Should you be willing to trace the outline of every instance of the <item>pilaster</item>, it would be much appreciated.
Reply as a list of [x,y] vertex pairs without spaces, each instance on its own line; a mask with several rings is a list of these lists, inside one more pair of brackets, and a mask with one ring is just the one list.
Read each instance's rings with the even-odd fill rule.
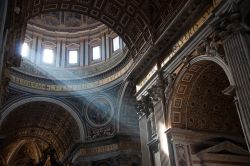
[[249,149],[250,151],[250,111],[249,113],[250,107],[250,84],[249,86],[250,78],[250,72],[249,74],[250,68],[250,35],[246,31],[242,25],[241,18],[241,13],[239,9],[239,3],[233,0],[230,6],[230,10],[226,12],[219,22],[217,28],[219,33],[222,39],[226,57],[228,64],[231,69],[232,74],[234,78],[236,86],[235,86],[237,102],[237,106],[240,120],[242,125],[244,134],[245,134],[246,140]]

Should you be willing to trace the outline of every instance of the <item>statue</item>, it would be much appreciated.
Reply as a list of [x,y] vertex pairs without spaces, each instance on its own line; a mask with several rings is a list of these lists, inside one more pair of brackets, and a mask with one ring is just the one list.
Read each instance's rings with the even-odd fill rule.
[[174,74],[168,74],[165,80],[165,88],[164,92],[166,101],[168,101],[171,93],[172,91],[172,89],[176,75]]

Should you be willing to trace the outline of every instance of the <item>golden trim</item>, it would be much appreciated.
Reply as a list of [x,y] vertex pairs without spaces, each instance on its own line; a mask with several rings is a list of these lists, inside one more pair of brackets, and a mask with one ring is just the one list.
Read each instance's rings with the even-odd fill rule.
[[46,84],[28,80],[26,80],[20,77],[12,75],[11,77],[11,81],[16,84],[19,85],[30,88],[39,90],[48,91],[60,92],[75,91],[80,91],[93,88],[104,85],[116,80],[125,74],[132,65],[133,61],[131,60],[126,66],[119,71],[112,75],[108,77],[94,82],[86,83],[71,85],[54,85],[56,84],[50,85]]

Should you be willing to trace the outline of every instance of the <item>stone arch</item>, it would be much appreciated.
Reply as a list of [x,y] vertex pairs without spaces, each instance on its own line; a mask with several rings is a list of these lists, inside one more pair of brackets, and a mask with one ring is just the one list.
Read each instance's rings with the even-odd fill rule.
[[22,147],[29,144],[29,142],[31,147],[32,145],[32,148],[33,152],[36,157],[37,158],[34,158],[36,163],[38,163],[41,156],[41,150],[35,142],[34,140],[18,140],[14,143],[11,144],[16,144],[16,146],[10,151],[8,152],[12,152],[7,156],[6,161],[6,165],[16,165],[12,163],[13,161],[13,160],[19,152]]
[[145,15],[142,10],[138,10],[141,2],[131,1],[117,1],[113,0],[107,1],[93,1],[87,0],[81,1],[77,0],[69,1],[63,1],[59,0],[55,1],[35,0],[24,1],[23,7],[24,5],[25,7],[23,11],[25,21],[32,17],[40,14],[41,13],[59,11],[65,11],[76,12],[82,14],[87,15],[96,19],[104,23],[114,31],[120,36],[121,36],[128,47],[132,49],[140,49],[142,45],[146,43],[152,37],[150,28],[149,21]]
[[[120,95],[119,103],[118,108],[118,117],[117,115],[118,120],[117,129],[119,133],[123,133],[130,134],[136,133],[138,130],[138,124],[135,122],[138,122],[138,117],[136,113],[135,106],[136,99],[134,98],[135,88],[133,84],[134,83],[127,81],[129,82],[124,83],[124,84],[121,90]],[[127,121],[134,122],[136,123],[130,123],[132,124],[128,125]]]
[[211,56],[205,55],[202,55],[198,56],[194,58],[190,61],[190,65],[192,65],[201,61],[209,61],[213,62],[217,64],[224,70],[225,74],[226,74],[231,86],[235,86],[235,83],[231,72],[228,66],[223,59],[218,56]]
[[[185,66],[179,73],[175,81],[174,88],[169,105],[170,113],[168,118],[170,127],[174,128],[178,128],[194,130],[200,130],[216,132],[226,132],[224,133],[236,132],[241,129],[240,121],[239,121],[237,113],[236,108],[233,102],[234,96],[227,96],[221,92],[229,87],[233,87],[235,86],[233,78],[231,74],[230,70],[224,61],[219,57],[211,57],[206,55],[202,55],[195,58],[190,61],[189,66]],[[223,117],[227,113],[231,115],[225,120],[224,118],[225,124],[233,128],[231,130],[218,119]],[[230,125],[230,121],[236,122],[235,127],[232,125]],[[222,125],[220,130],[219,125]]]
[[28,97],[24,98],[13,101],[7,105],[2,109],[2,112],[0,122],[0,129],[2,126],[2,124],[5,118],[13,111],[20,106],[21,106],[24,104],[30,103],[33,102],[39,102],[39,101],[51,103],[59,106],[65,109],[75,120],[79,128],[80,140],[78,141],[83,141],[85,138],[85,130],[86,130],[82,122],[80,117],[76,112],[76,110],[75,110],[64,102],[53,98],[47,97]]
[[1,165],[5,166],[6,164],[5,165],[5,160],[3,156],[0,154],[0,165]]

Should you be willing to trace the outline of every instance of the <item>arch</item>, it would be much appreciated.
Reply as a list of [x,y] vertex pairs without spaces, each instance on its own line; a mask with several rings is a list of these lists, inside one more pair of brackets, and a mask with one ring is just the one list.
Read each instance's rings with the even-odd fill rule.
[[221,57],[217,56],[200,55],[190,60],[190,61],[187,66],[183,66],[183,67],[178,74],[173,87],[173,91],[170,97],[171,100],[169,101],[168,105],[168,109],[170,110],[168,114],[168,128],[176,127],[177,128],[187,128],[188,124],[187,120],[187,116],[188,110],[186,110],[190,101],[189,100],[190,96],[190,92],[192,91],[197,80],[200,76],[204,74],[204,72],[208,67],[210,65],[218,66],[218,70],[222,69],[221,70],[221,73],[223,73],[227,79],[228,83],[230,87],[235,87],[235,83],[233,77],[229,68],[225,62]]
[[87,15],[94,18],[108,26],[120,36],[121,36],[126,44],[130,48],[140,48],[147,41],[152,37],[151,33],[151,29],[149,24],[149,20],[145,15],[142,10],[138,10],[140,5],[140,3],[129,1],[112,1],[114,0],[106,1],[91,1],[87,0],[83,1],[62,1],[60,0],[56,1],[34,0],[24,1],[23,7],[25,5],[24,15],[25,21],[32,17],[36,16],[42,13],[58,11],[63,11],[78,12],[76,13]]
[[9,155],[7,159],[6,160],[6,164],[7,166],[14,155],[15,157],[15,155],[26,142],[27,141],[21,140],[12,151]]
[[192,65],[199,62],[204,61],[211,61],[217,64],[218,65],[224,70],[225,74],[226,74],[231,86],[235,86],[235,83],[231,72],[228,66],[223,59],[218,56],[211,56],[205,55],[201,55],[199,56],[198,56],[194,58],[190,61],[190,65]]
[[3,166],[7,165],[6,164],[4,157],[0,154],[0,164],[3,164]]
[[[134,91],[135,93],[135,86],[132,82],[128,81],[126,82],[125,82],[120,90],[120,98],[118,104],[118,113],[117,117],[118,119],[117,130],[119,133],[128,134],[134,134],[134,135],[138,134],[137,129],[139,127],[138,120],[138,116],[135,109],[135,104],[136,100],[135,96],[133,96]],[[133,123],[127,124],[128,121],[133,122],[135,123]]]
[[55,104],[65,109],[76,121],[79,128],[80,136],[80,141],[83,141],[85,138],[85,128],[79,116],[73,108],[72,108],[64,102],[53,98],[47,97],[29,97],[18,100],[13,101],[6,106],[2,109],[2,116],[0,120],[0,127],[2,127],[2,124],[5,118],[13,111],[20,106],[21,106],[28,103],[42,101],[42,102],[46,102],[50,103]]
[[[118,120],[116,121],[120,122],[121,116],[120,118],[121,114],[120,116],[121,112],[123,102],[124,104],[125,93],[129,84],[129,82],[126,82],[121,90],[122,90],[120,93],[120,98],[118,106],[118,115],[117,116]],[[120,131],[120,123],[117,123],[117,130],[119,134]]]

